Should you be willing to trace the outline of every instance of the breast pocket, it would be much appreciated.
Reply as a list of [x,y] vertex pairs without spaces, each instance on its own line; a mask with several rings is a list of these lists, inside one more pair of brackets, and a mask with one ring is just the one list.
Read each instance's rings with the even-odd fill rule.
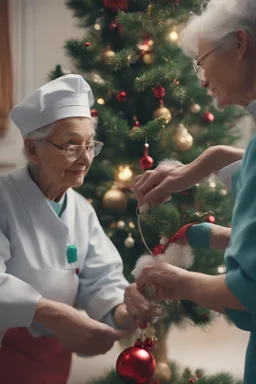
[[30,276],[26,278],[26,281],[32,286],[41,294],[43,298],[59,302],[65,303],[69,305],[73,305],[75,301],[77,293],[79,279],[74,270],[71,269],[63,270],[41,269],[38,269],[31,271]]

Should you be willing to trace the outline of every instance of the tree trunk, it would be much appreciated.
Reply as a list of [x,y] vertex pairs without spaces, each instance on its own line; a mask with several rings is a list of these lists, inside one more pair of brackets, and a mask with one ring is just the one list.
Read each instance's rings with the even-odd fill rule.
[[161,384],[170,384],[172,375],[171,369],[168,361],[167,354],[167,346],[166,341],[168,329],[164,324],[156,324],[155,328],[156,330],[156,336],[158,340],[157,343],[157,348],[151,351],[154,356],[156,360],[156,369],[155,373],[154,378],[160,380]]

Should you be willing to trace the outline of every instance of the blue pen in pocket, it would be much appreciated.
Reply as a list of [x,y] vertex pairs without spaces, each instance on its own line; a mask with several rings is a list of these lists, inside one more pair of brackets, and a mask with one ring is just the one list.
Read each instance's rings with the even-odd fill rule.
[[77,247],[74,245],[69,245],[67,248],[67,258],[68,262],[73,269],[76,273],[78,276],[79,272],[78,264]]

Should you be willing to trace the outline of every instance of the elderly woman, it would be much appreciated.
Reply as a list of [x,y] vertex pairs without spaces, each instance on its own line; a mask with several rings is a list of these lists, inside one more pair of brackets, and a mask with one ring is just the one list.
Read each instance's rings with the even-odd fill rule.
[[[255,134],[249,143],[243,156],[242,164],[235,163],[242,155],[242,151],[217,146],[208,150],[192,163],[175,169],[160,167],[138,178],[134,188],[140,205],[147,203],[155,205],[163,201],[170,192],[177,192],[188,188],[210,173],[230,164],[234,168],[221,171],[231,175],[231,183],[235,201],[232,220],[232,230],[207,223],[191,226],[186,233],[185,241],[189,242],[193,247],[207,247],[225,249],[225,260],[227,271],[225,275],[211,276],[187,271],[164,263],[153,267],[146,267],[138,278],[136,283],[126,290],[125,301],[128,309],[140,322],[143,318],[149,321],[151,303],[143,299],[139,291],[145,284],[156,284],[158,290],[155,299],[179,300],[184,299],[193,301],[200,305],[222,313],[226,312],[231,319],[239,328],[251,332],[246,357],[244,379],[244,384],[256,384],[256,301],[256,193],[256,139]],[[232,103],[245,107],[256,118],[256,2],[252,0],[210,0],[201,15],[192,17],[182,36],[182,45],[185,53],[193,56],[194,69],[203,86],[211,90],[219,108],[224,108]],[[213,160],[217,161],[213,168]]]
[[[10,116],[21,132],[24,138],[26,152],[29,159],[29,166],[0,178],[0,204],[1,208],[0,225],[0,331],[3,337],[0,352],[0,382],[8,384],[26,383],[49,384],[63,384],[67,382],[71,363],[71,352],[90,356],[104,353],[110,349],[115,341],[123,337],[135,324],[122,303],[124,290],[128,284],[123,276],[121,259],[117,251],[104,232],[91,205],[80,195],[72,189],[82,184],[95,156],[99,154],[103,143],[94,140],[95,130],[90,111],[94,99],[91,89],[80,75],[67,75],[46,84],[12,109]],[[87,311],[89,318],[73,307],[74,303]]]

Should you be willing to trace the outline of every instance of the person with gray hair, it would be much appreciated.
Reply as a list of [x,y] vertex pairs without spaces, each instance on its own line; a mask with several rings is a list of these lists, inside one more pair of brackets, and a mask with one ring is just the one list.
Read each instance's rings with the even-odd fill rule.
[[[156,288],[155,300],[190,300],[202,306],[228,315],[238,328],[251,332],[246,355],[244,378],[244,384],[256,384],[256,306],[255,302],[256,290],[256,166],[256,137],[254,134],[245,151],[225,146],[217,146],[209,148],[191,163],[174,168],[164,165],[137,177],[134,187],[139,206],[147,204],[151,206],[163,203],[170,194],[188,189],[213,172],[226,180],[229,180],[235,200],[232,216],[232,229],[208,223],[190,225],[179,241],[182,245],[188,243],[195,248],[212,248],[225,250],[226,274],[213,276],[187,271],[166,263],[145,267],[136,281],[125,290],[125,301],[128,311],[141,323],[142,319],[149,320],[152,303],[144,298],[141,293],[144,284],[155,284]],[[211,90],[217,108],[221,110],[230,105],[238,105],[245,108],[256,118],[256,0],[211,0],[203,3],[201,15],[192,15],[181,35],[181,45],[185,53],[193,59],[193,67],[202,86]]]
[[[67,382],[71,365],[71,353],[90,356],[106,353],[115,343],[136,328],[134,320],[127,312],[123,302],[124,289],[128,284],[122,273],[123,267],[122,260],[116,249],[104,232],[92,206],[85,198],[72,189],[82,185],[95,156],[100,153],[103,143],[95,140],[95,124],[92,120],[90,110],[94,101],[92,90],[86,81],[79,75],[70,74],[45,84],[12,109],[10,117],[20,130],[24,140],[26,153],[28,157],[28,166],[0,178],[0,383],[13,384],[21,383],[56,384],[63,384]],[[76,303],[77,308],[86,310],[88,317],[73,307]]]

